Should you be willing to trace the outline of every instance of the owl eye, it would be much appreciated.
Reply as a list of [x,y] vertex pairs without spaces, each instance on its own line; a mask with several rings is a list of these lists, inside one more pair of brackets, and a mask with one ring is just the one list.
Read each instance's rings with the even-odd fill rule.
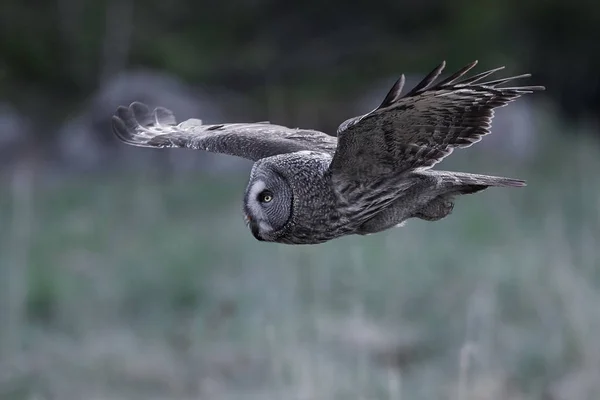
[[271,201],[272,201],[273,197],[272,193],[270,191],[264,190],[266,191],[261,192],[258,197],[258,200],[263,203],[267,203]]

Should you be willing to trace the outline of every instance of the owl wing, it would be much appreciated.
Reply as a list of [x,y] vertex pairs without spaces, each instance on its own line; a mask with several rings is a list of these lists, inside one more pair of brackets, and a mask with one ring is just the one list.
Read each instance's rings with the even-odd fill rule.
[[433,84],[445,66],[445,62],[438,66],[408,93],[400,95],[406,78],[402,75],[379,106],[371,112],[345,121],[338,129],[338,145],[331,166],[334,177],[350,180],[366,180],[390,173],[397,174],[413,169],[429,168],[450,154],[454,148],[468,147],[489,133],[495,108],[504,106],[522,95],[545,89],[541,86],[499,87],[509,81],[531,76],[527,74],[495,80],[485,81],[488,76],[502,69],[501,67],[466,78],[460,79],[476,65],[476,60],[447,78]]
[[255,161],[259,159],[279,154],[308,150],[327,152],[331,154],[335,152],[337,139],[322,132],[311,130],[294,129],[266,122],[254,123],[230,123],[210,125],[203,125],[200,119],[189,119],[178,124],[172,112],[160,106],[152,111],[143,103],[135,102],[128,107],[120,106],[112,118],[113,133],[122,141],[134,146],[157,148],[185,148],[202,150],[241,157]]

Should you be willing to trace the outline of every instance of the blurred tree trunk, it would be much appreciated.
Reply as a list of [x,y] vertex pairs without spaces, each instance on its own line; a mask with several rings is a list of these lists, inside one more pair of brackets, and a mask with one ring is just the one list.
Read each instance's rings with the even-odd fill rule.
[[20,157],[13,170],[10,190],[11,198],[10,216],[7,225],[9,237],[2,251],[6,264],[0,266],[0,327],[0,357],[9,359],[18,354],[23,346],[22,331],[26,316],[28,269],[32,238],[32,230],[34,219],[34,176],[36,156],[34,151],[27,151],[24,156]]
[[131,45],[131,38],[133,30],[133,16],[134,4],[133,0],[110,0],[106,7],[105,30],[102,51],[102,63],[99,74],[99,84],[101,86],[113,76],[117,74],[126,67]]

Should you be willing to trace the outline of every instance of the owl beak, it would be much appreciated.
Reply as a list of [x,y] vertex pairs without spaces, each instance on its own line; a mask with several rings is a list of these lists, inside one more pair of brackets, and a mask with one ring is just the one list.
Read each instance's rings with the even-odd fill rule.
[[264,241],[259,232],[259,228],[257,223],[251,221],[250,224],[250,229],[253,236],[259,241]]
[[264,241],[264,239],[260,236],[258,224],[254,221],[252,219],[247,213],[244,213],[244,219],[246,224],[250,229],[253,236],[259,241]]
[[252,234],[256,240],[257,239],[259,241],[264,241],[264,240],[260,234],[259,229],[259,224],[254,221],[250,218],[248,218],[248,224]]

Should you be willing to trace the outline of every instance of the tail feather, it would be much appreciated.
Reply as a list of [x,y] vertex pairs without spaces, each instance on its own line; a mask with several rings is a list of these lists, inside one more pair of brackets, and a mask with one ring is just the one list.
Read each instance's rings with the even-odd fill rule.
[[483,175],[466,173],[452,172],[448,172],[444,180],[457,190],[455,191],[462,194],[469,194],[481,191],[489,187],[522,187],[526,186],[526,182],[523,180],[505,177]]

